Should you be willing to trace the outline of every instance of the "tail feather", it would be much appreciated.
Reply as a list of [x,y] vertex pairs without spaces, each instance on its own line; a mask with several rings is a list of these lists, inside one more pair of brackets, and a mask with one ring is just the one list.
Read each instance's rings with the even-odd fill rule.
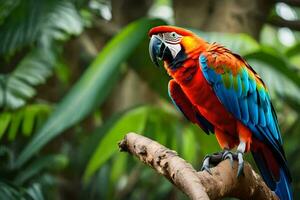
[[291,185],[291,179],[288,171],[286,171],[287,167],[282,167],[280,161],[278,161],[271,151],[269,151],[264,148],[265,149],[257,149],[256,151],[252,151],[252,154],[258,168],[265,182],[272,191],[274,191],[279,198],[281,200],[293,200]]
[[286,174],[282,168],[280,170],[280,179],[276,186],[276,188],[275,192],[280,199],[283,200],[292,200],[293,198],[292,196],[291,185]]

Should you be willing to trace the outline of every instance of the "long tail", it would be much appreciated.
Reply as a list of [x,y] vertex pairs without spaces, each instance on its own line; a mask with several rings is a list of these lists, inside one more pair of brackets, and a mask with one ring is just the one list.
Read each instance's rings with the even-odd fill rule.
[[275,192],[280,199],[281,200],[293,200],[293,198],[291,186],[291,178],[289,170],[288,170],[286,161],[284,157],[277,156],[266,146],[268,145],[260,144],[260,148],[258,148],[254,150],[252,150],[252,154],[258,168],[264,180],[270,189]]

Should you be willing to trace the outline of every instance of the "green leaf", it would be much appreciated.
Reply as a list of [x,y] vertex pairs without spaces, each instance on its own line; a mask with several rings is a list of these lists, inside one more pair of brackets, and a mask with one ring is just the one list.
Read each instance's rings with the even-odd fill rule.
[[15,138],[20,127],[21,122],[23,117],[23,111],[21,110],[12,115],[12,117],[9,130],[8,135],[8,139],[9,141],[13,141]]
[[51,106],[47,104],[31,104],[23,107],[22,108],[15,111],[11,111],[9,112],[7,111],[0,114],[0,139],[6,131],[7,133],[8,131],[8,138],[11,142],[12,141],[16,138],[17,132],[23,133],[24,136],[28,136],[32,133],[33,133],[35,128],[38,128],[38,120],[40,120],[44,117],[48,116],[51,110]]
[[34,176],[38,174],[43,170],[46,169],[50,169],[54,170],[58,169],[62,169],[66,167],[68,163],[69,162],[67,157],[65,155],[61,154],[56,154],[58,155],[48,155],[36,160],[20,172],[14,181],[17,185],[21,185]]
[[70,35],[77,35],[83,31],[83,23],[79,14],[71,1],[61,1],[57,0],[47,1],[29,0],[27,1],[21,1],[5,20],[2,26],[0,26],[0,54],[6,55],[11,54],[22,47],[28,45],[36,44],[36,47],[26,55],[11,73],[0,75],[1,86],[0,89],[0,108],[3,107],[7,109],[16,109],[24,105],[28,99],[32,98],[36,93],[35,86],[45,83],[46,79],[52,74],[52,68],[56,61],[57,57],[57,50],[60,46],[54,41],[68,39]]
[[291,47],[286,50],[285,54],[288,58],[290,63],[294,65],[295,65],[295,68],[296,66],[298,70],[298,74],[299,76],[299,72],[300,66],[299,68],[300,60],[300,43],[299,43],[295,44],[295,45]]
[[203,157],[208,154],[211,154],[212,152],[216,152],[220,151],[220,147],[217,141],[215,136],[211,134],[209,135],[208,135],[199,127],[195,125],[190,124],[188,128],[190,130],[194,133],[195,140],[198,144],[198,145],[201,155],[196,155],[199,157]]
[[46,79],[52,74],[52,67],[55,63],[54,52],[41,49],[38,48],[31,52],[17,65],[16,69],[9,74],[5,75],[0,75],[0,81],[2,81],[3,87],[0,87],[0,99],[1,104],[0,107],[4,107],[10,109],[16,109],[24,105],[26,101],[34,96],[36,92],[34,87],[40,84],[45,83]]
[[38,151],[48,142],[63,131],[81,120],[89,114],[96,107],[101,104],[117,80],[121,63],[125,61],[133,50],[147,37],[147,32],[152,27],[161,24],[162,20],[150,19],[142,19],[132,23],[125,28],[116,36],[115,36],[96,58],[79,80],[73,87],[70,92],[66,95],[58,105],[56,109],[45,124],[40,130],[29,144],[25,148],[17,159],[16,166],[19,167],[23,164]]
[[78,35],[83,29],[83,23],[79,14],[71,1],[64,1],[54,0],[48,1],[29,0],[25,1],[20,1],[20,3],[14,3],[17,5],[9,14],[4,20],[3,24],[0,27],[1,30],[0,35],[0,54],[10,54],[27,45],[31,45],[38,40],[39,45],[43,44],[43,47],[49,47],[53,39],[58,40],[63,40],[67,39],[69,35],[73,34]]
[[259,45],[251,36],[245,34],[239,33],[236,34],[232,33],[225,33],[207,32],[203,32],[198,30],[192,29],[191,30],[201,37],[207,41],[211,43],[216,42],[224,46],[234,52],[239,54],[244,55],[258,50],[260,46]]
[[167,86],[168,88],[168,82],[170,79],[164,68],[157,68],[152,62],[150,58],[148,49],[149,41],[147,40],[142,43],[141,43],[133,54],[129,59],[129,63],[130,67],[134,69],[138,74],[141,78],[143,80],[145,80],[150,87],[161,96],[170,101],[167,90],[168,92]]
[[295,73],[291,70],[291,66],[287,63],[285,59],[280,56],[280,54],[276,54],[275,50],[268,48],[263,48],[259,51],[255,52],[245,55],[245,57],[250,65],[252,66],[257,73],[261,76],[271,93],[277,93],[283,96],[289,96],[300,100],[300,77]]
[[264,62],[270,64],[271,67],[278,71],[289,79],[294,82],[294,84],[300,87],[300,78],[296,73],[292,71],[288,63],[280,56],[279,52],[277,52],[273,49],[269,47],[262,47],[260,51],[255,52],[245,55],[245,58],[248,60],[252,59],[259,60],[262,62]]
[[20,2],[20,0],[11,0],[9,1],[1,1],[0,8],[0,25],[2,24],[4,20],[10,13]]
[[11,185],[7,184],[3,182],[0,182],[0,199],[10,200],[14,200],[21,199],[21,193],[16,189],[18,188],[16,188]]
[[135,132],[142,133],[145,126],[147,116],[148,108],[146,107],[140,107],[127,112],[114,126],[104,137],[100,142],[97,148],[89,161],[84,174],[84,181],[87,182],[90,178],[112,155],[118,151],[117,143],[129,132]]
[[31,132],[32,133],[34,125],[34,119],[36,114],[36,110],[31,107],[26,107],[24,111],[24,116],[22,130],[24,136],[30,136]]
[[1,139],[7,128],[11,120],[11,113],[5,112],[4,112],[0,114],[0,139]]
[[31,187],[26,190],[26,194],[31,198],[29,199],[36,200],[44,200],[44,195],[43,197],[42,189],[40,185],[40,184],[35,183],[35,185],[34,183]]
[[285,55],[288,57],[293,57],[300,54],[300,43],[299,43],[295,44],[295,45],[291,47],[286,50]]
[[26,1],[21,1],[9,14],[5,19],[0,28],[1,29],[0,34],[0,55],[6,54],[10,54],[21,47],[29,44],[33,43],[34,39],[38,36],[38,32],[41,25],[42,19],[43,13],[44,15],[43,8],[43,4],[41,1],[33,0]]
[[188,128],[186,128],[183,132],[183,144],[182,148],[183,158],[189,162],[194,164],[196,160],[196,143],[196,139],[192,130]]
[[121,176],[126,170],[126,168],[128,160],[128,156],[125,154],[117,154],[114,159],[114,160],[111,171],[110,176],[110,183],[114,188],[116,183],[120,178]]

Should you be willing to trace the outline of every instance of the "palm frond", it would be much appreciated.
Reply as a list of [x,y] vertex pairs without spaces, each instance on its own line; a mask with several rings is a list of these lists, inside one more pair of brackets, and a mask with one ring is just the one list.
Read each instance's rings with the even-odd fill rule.
[[53,51],[48,51],[45,49],[36,49],[29,53],[20,63],[12,73],[8,74],[0,74],[0,80],[1,84],[0,93],[0,107],[8,109],[16,109],[24,105],[25,105],[26,101],[32,97],[36,94],[35,88],[34,87],[45,82],[48,77],[52,74],[52,67],[56,60],[56,56]]
[[43,119],[45,120],[46,118],[50,113],[52,109],[51,105],[45,104],[32,104],[24,107],[18,110],[9,112],[8,111],[0,113],[0,138],[2,138],[5,134],[6,132],[8,140],[12,141],[16,139],[17,133],[22,134],[26,137],[30,136],[39,126],[43,122],[37,121]]
[[56,41],[66,41],[70,35],[76,35],[81,33],[83,29],[83,23],[80,16],[75,7],[70,1],[44,1],[30,0],[28,1],[22,1],[10,14],[6,19],[4,23],[0,28],[0,55],[10,55],[18,49],[27,45],[37,45],[30,53],[26,55],[23,59],[10,74],[0,74],[0,108],[12,109],[16,109],[24,105],[28,99],[32,98],[36,94],[35,86],[44,83],[51,74],[53,66],[56,64],[57,54],[56,49],[60,49]]
[[53,39],[59,39],[66,38],[68,34],[79,34],[83,28],[83,24],[80,16],[71,1],[61,1],[57,0],[49,1],[29,0],[27,1],[21,1],[9,14],[4,20],[3,24],[0,27],[0,55],[10,55],[20,48],[28,45],[32,45],[36,42],[45,44]]

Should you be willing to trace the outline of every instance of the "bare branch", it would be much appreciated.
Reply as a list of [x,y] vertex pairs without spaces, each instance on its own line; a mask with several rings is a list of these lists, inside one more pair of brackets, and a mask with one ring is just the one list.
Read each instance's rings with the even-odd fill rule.
[[285,27],[298,31],[300,31],[300,20],[286,20],[280,17],[274,17],[269,20],[268,21],[269,24],[279,27]]
[[119,144],[121,151],[126,151],[138,157],[141,161],[150,166],[160,174],[164,176],[178,188],[193,200],[214,200],[226,197],[234,197],[242,199],[267,199],[273,200],[278,199],[274,193],[269,189],[258,174],[251,168],[250,164],[245,163],[244,172],[245,176],[238,178],[236,176],[237,168],[237,164],[235,161],[233,169],[229,161],[224,161],[220,163],[215,167],[211,169],[213,175],[211,175],[206,172],[198,172],[187,162],[178,156],[176,152],[171,150],[148,138],[134,133],[128,133],[125,137]]

